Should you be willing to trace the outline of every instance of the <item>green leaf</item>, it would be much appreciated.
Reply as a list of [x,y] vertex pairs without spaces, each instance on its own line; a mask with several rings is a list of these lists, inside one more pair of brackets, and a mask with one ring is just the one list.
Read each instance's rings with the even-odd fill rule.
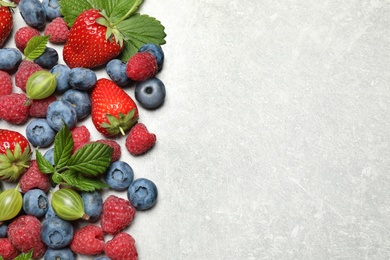
[[43,173],[48,174],[53,173],[55,170],[53,166],[42,154],[39,150],[36,150],[36,158],[39,170]]
[[71,170],[64,172],[62,175],[63,180],[67,183],[66,184],[75,188],[82,191],[93,191],[97,189],[109,188],[108,187],[108,185],[100,180],[99,179],[91,178],[86,177],[81,174]]
[[[20,254],[15,258],[13,259],[16,260],[28,260],[32,259],[33,250],[30,250],[30,251],[26,253],[22,253]],[[1,260],[2,258],[0,259]]]
[[[111,8],[111,12],[106,14],[111,18],[112,23],[119,19],[127,15],[128,17],[134,14],[142,3],[142,1],[136,0],[116,0],[118,1],[113,1],[111,2],[116,2]],[[130,14],[128,11],[131,10]],[[106,1],[109,2],[111,1]]]
[[68,127],[64,122],[63,126],[60,130],[56,135],[54,143],[54,160],[55,166],[58,170],[66,166],[69,159],[72,153],[74,147],[74,143],[72,137],[72,135]]
[[121,32],[124,37],[125,41],[125,45],[120,57],[121,61],[127,62],[130,57],[136,53],[139,49],[143,45],[147,43],[151,43],[159,45],[165,44],[165,39],[166,35],[164,26],[156,19],[147,15],[135,14],[117,25],[118,30]]
[[95,143],[87,144],[75,152],[69,160],[67,165],[69,169],[82,173],[86,175],[95,176],[99,174],[104,173],[106,169],[107,169],[111,162],[111,158],[113,150],[110,146],[100,143],[96,142]]
[[[61,12],[64,17],[64,19],[68,25],[70,27],[71,27],[78,16],[84,11],[93,8],[93,7],[90,1],[86,0],[59,0],[59,4],[61,8]],[[109,2],[111,1],[106,1]]]
[[34,60],[40,56],[45,51],[48,40],[50,36],[48,35],[46,36],[35,36],[30,39],[27,44],[25,49],[24,50],[24,54],[27,60]]

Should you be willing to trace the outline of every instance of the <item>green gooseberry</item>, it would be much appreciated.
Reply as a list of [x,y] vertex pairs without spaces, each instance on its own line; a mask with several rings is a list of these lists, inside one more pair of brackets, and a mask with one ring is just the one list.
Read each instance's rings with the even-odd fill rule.
[[84,211],[84,205],[80,194],[74,190],[67,188],[61,188],[54,192],[52,196],[52,206],[55,213],[61,218],[69,221],[76,220],[81,218],[87,220],[90,218]]
[[15,189],[8,189],[0,193],[0,225],[1,225],[3,221],[9,220],[15,217],[19,213],[22,208],[22,196],[19,190],[18,191],[19,185],[17,185]]
[[54,93],[57,84],[56,75],[49,72],[49,71],[42,70],[40,71],[34,72],[28,79],[26,85],[26,91],[27,97],[33,100],[43,99],[48,97]]

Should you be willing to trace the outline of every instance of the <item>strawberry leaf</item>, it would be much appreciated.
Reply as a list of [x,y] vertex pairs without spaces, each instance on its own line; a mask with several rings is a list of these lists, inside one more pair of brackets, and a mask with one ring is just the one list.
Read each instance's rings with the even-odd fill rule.
[[[135,13],[138,9],[142,2],[141,0],[118,0],[112,2],[117,2],[113,5],[112,9],[107,15],[111,18],[112,22],[114,22],[118,19],[122,18],[123,17],[129,17]],[[106,1],[109,2],[111,1]],[[130,9],[130,14],[129,12]]]
[[133,55],[138,51],[140,47],[147,43],[152,43],[158,45],[165,44],[165,40],[166,34],[164,31],[164,27],[161,22],[154,18],[146,15],[135,14],[117,25],[118,30],[120,31],[123,36],[125,40],[124,50],[121,52],[120,58],[122,61],[127,62],[129,58]]
[[[90,1],[86,0],[59,0],[59,4],[61,8],[61,12],[64,17],[65,22],[67,23],[69,27],[71,27],[78,16],[80,14],[84,11],[89,9],[94,8]],[[106,1],[109,2],[111,1]]]
[[24,50],[24,54],[27,60],[34,60],[40,56],[42,55],[46,48],[46,46],[50,36],[49,35],[47,36],[35,36],[30,39],[27,44],[25,49]]

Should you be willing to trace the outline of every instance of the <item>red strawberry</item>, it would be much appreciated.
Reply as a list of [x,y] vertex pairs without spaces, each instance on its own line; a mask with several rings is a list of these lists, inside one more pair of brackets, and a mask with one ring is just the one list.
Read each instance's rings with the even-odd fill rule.
[[2,47],[10,34],[12,30],[13,24],[13,18],[11,10],[11,8],[15,7],[16,6],[12,3],[7,2],[3,1],[0,1],[0,47]]
[[117,30],[107,38],[106,37],[107,27],[98,23],[96,20],[99,18],[103,19],[103,17],[97,9],[90,9],[81,13],[76,19],[70,30],[67,42],[65,43],[63,51],[63,59],[70,68],[79,67],[93,68],[104,64],[118,55],[123,50],[123,44],[120,43],[121,39],[120,34]]
[[148,131],[145,125],[141,123],[137,123],[130,131],[129,135],[127,136],[125,145],[128,151],[133,155],[138,155],[142,154],[146,152],[153,147],[156,141],[156,135]]
[[102,78],[97,81],[91,94],[92,108],[91,115],[92,113],[92,120],[97,130],[107,136],[112,136],[117,135],[120,133],[124,134],[124,132],[131,128],[138,120],[138,110],[136,105],[132,98],[122,89],[112,81],[108,79]]
[[18,179],[20,175],[24,173],[29,166],[31,157],[31,149],[27,139],[23,135],[18,132],[10,130],[4,129],[0,129],[0,179],[6,181],[14,181]]

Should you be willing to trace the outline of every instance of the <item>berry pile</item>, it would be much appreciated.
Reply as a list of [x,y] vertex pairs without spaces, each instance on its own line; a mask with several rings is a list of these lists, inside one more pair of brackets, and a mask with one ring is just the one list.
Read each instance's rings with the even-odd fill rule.
[[[163,82],[155,76],[163,69],[164,53],[161,47],[165,42],[164,28],[156,18],[136,13],[142,0],[129,1],[121,0],[109,6],[100,1],[83,1],[82,5],[78,0],[0,0],[0,7],[0,119],[10,125],[25,126],[25,133],[7,129],[0,129],[0,182],[7,182],[11,188],[0,190],[0,259],[8,260],[23,255],[27,259],[75,259],[80,255],[101,259],[137,259],[138,255],[134,238],[127,231],[138,211],[148,210],[156,204],[158,193],[154,182],[146,178],[135,178],[134,170],[129,163],[121,159],[122,151],[118,136],[123,136],[125,150],[131,157],[145,154],[154,147],[157,139],[142,122],[142,109],[156,109],[164,103],[166,92]],[[93,138],[85,120],[91,120],[91,124],[103,137]],[[14,12],[18,12],[23,20],[21,28],[14,28]],[[103,71],[108,77],[98,77],[97,70]],[[116,191],[106,197],[103,192]],[[135,100],[128,94],[133,89]],[[62,52],[56,51],[63,46]]]

